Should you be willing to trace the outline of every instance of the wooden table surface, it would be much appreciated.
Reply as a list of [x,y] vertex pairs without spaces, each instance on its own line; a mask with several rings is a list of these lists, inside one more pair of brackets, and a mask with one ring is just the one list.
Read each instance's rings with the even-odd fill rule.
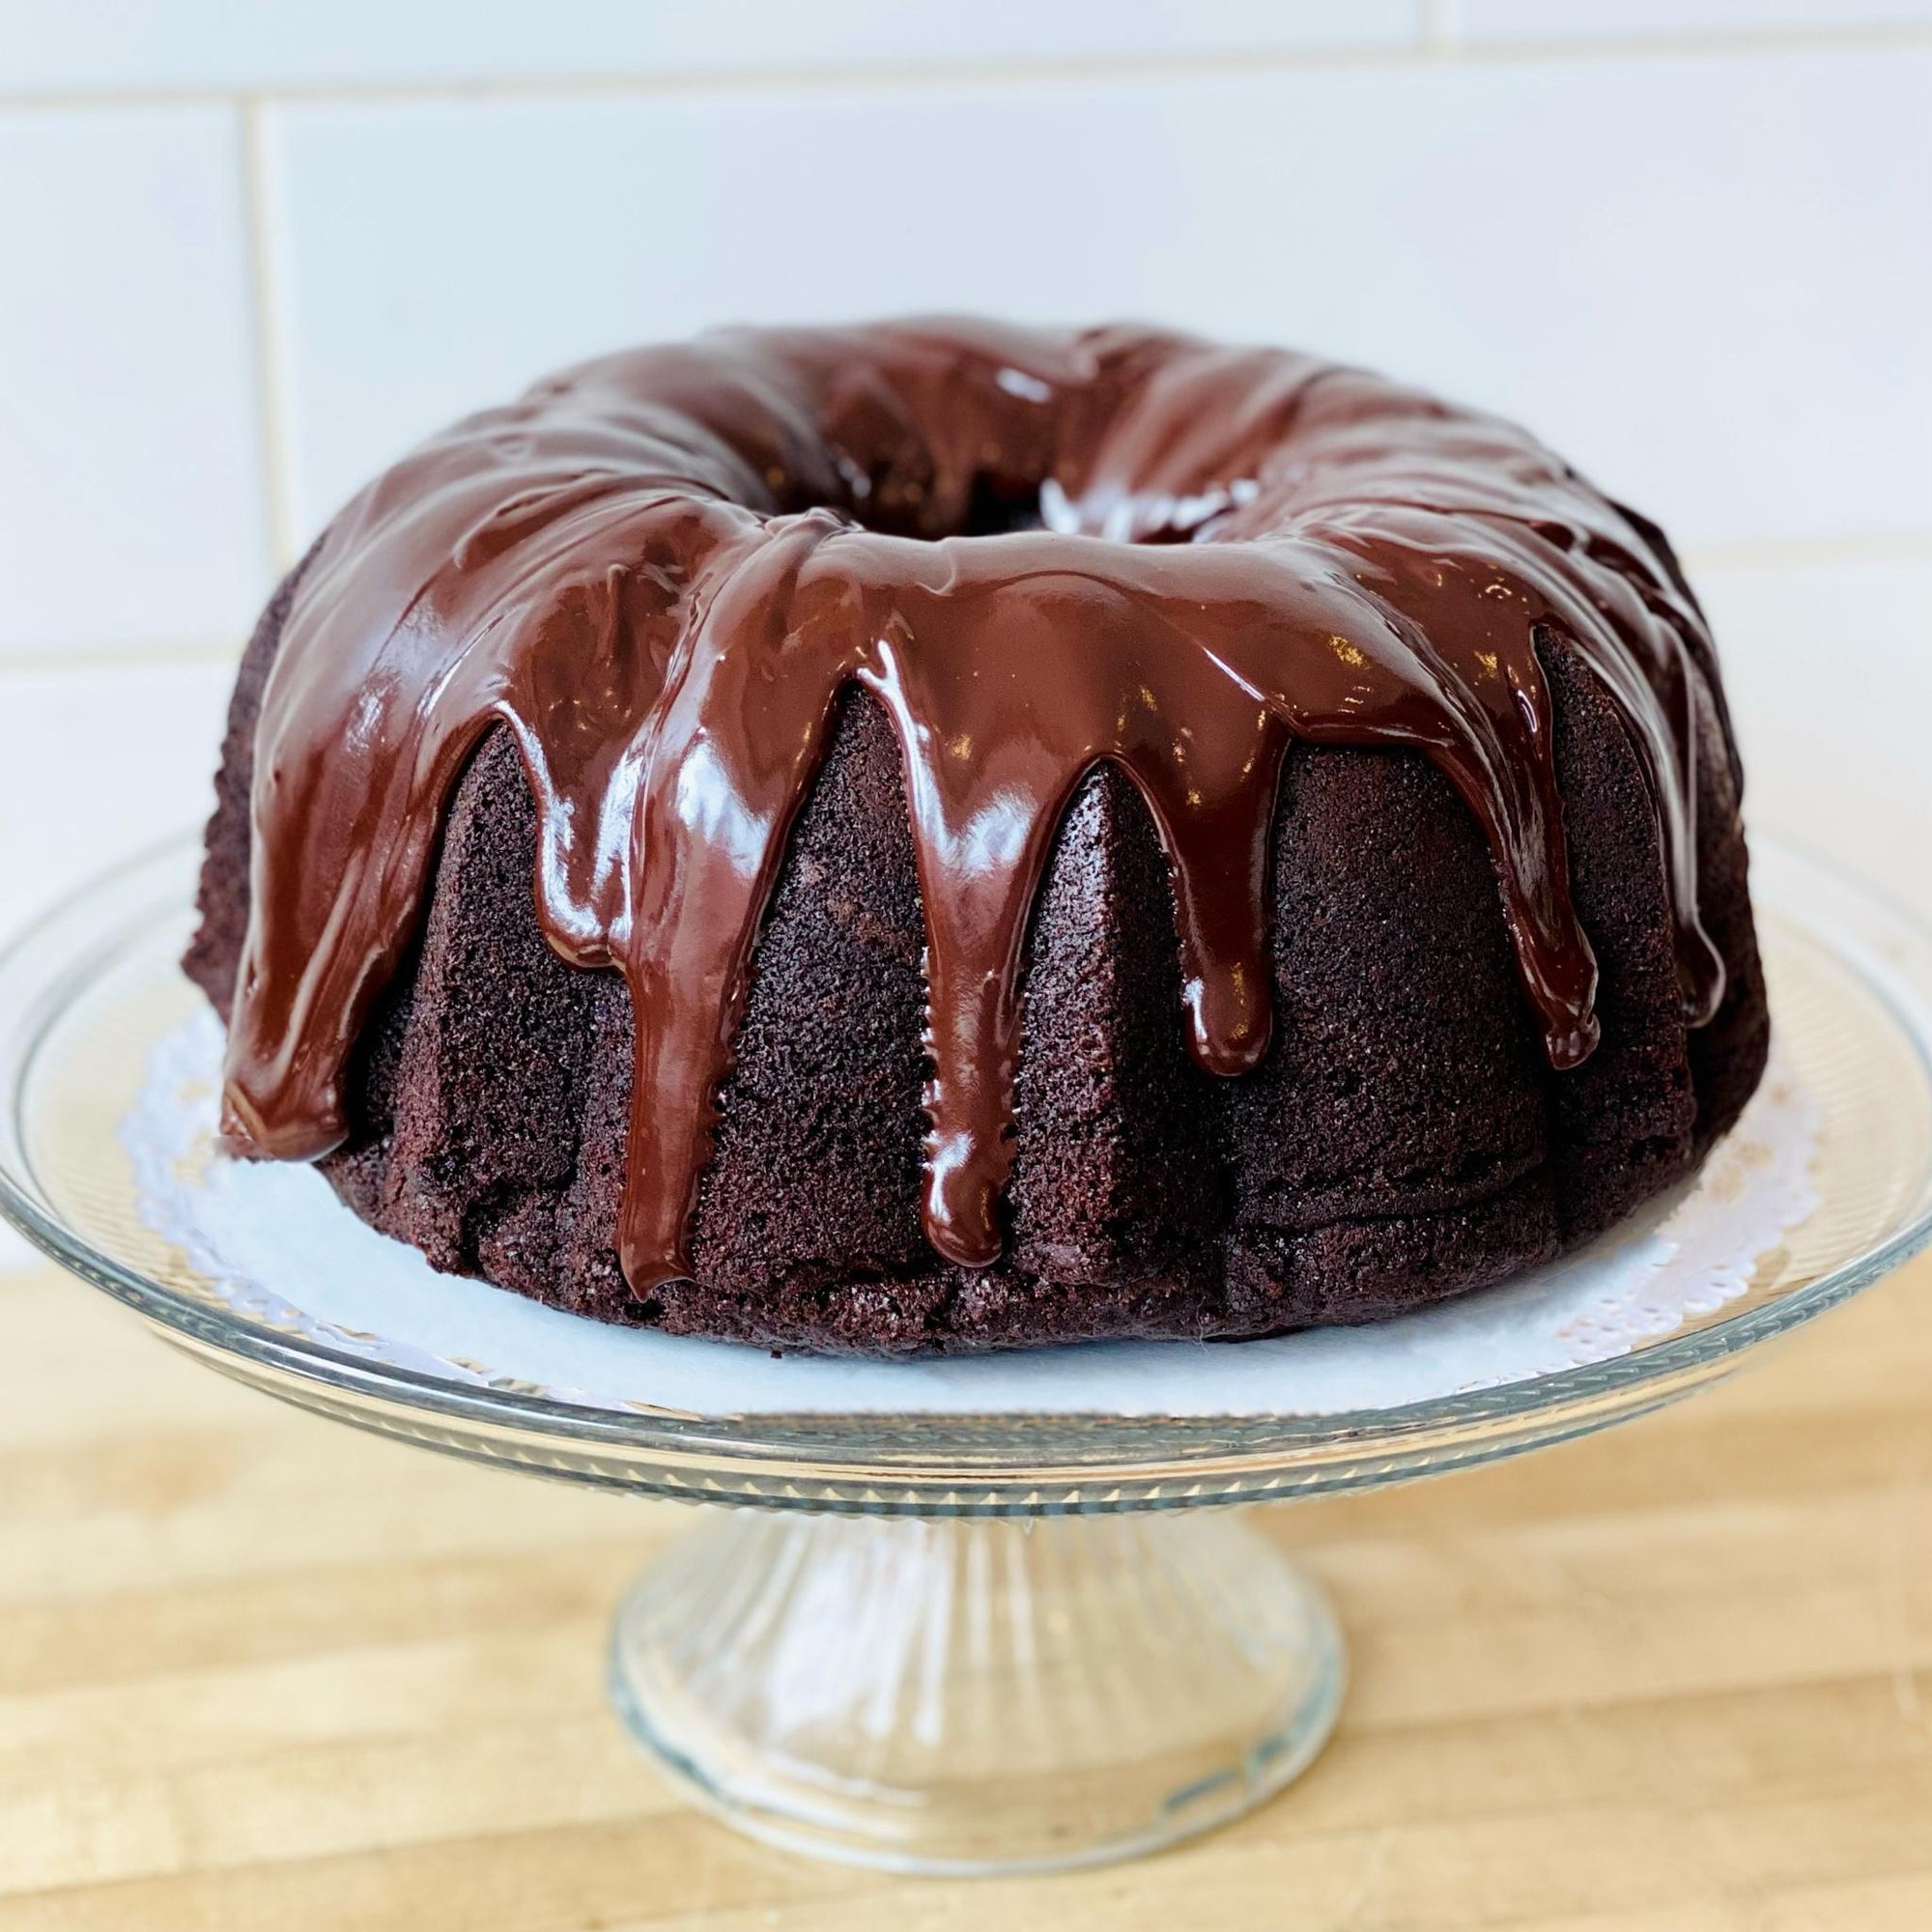
[[1356,1682],[1338,1738],[1308,1778],[1249,1820],[1163,1858],[1069,1878],[973,1884],[899,1881],[797,1861],[739,1839],[675,1802],[606,1715],[600,1684],[606,1614],[646,1550],[691,1520],[685,1512],[480,1470],[295,1413],[178,1357],[102,1297],[45,1269],[0,1280],[0,1927],[388,1932],[695,1928],[861,1932],[944,1927],[1381,1928],[1874,1928],[1932,1926],[1932,1257],[1783,1345],[1715,1394],[1582,1444],[1383,1494],[1272,1510],[1264,1518],[1331,1587],[1352,1640]]

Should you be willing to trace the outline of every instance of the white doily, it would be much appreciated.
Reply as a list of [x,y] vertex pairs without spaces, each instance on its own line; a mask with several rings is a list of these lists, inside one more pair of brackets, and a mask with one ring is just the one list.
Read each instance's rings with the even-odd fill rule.
[[1316,1331],[1236,1346],[1174,1343],[1093,1344],[957,1359],[850,1362],[609,1327],[431,1267],[414,1250],[367,1229],[307,1166],[229,1161],[213,1149],[222,1033],[204,1010],[156,1042],[145,1088],[122,1123],[144,1222],[179,1247],[220,1296],[238,1311],[359,1357],[484,1386],[511,1387],[588,1406],[711,1416],[780,1412],[1036,1412],[1173,1415],[1318,1414],[1408,1404],[1607,1360],[1742,1295],[1759,1259],[1817,1207],[1809,1174],[1818,1111],[1776,1059],[1745,1115],[1694,1181],[1589,1248],[1492,1290],[1366,1328]]

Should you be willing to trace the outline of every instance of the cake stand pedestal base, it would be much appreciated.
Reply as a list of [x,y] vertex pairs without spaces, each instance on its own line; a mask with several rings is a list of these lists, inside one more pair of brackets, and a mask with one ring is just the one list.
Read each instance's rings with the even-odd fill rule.
[[1221,1510],[1025,1520],[867,1517],[721,1510],[652,1563],[627,1596],[614,1624],[611,1675],[613,1702],[635,1738],[675,1782],[731,1826],[792,1850],[906,1872],[959,1875],[1051,1870],[1135,1856],[1221,1824],[1267,1798],[1310,1764],[1334,1725],[1346,1679],[1341,1635],[1321,1592],[1236,1513]]

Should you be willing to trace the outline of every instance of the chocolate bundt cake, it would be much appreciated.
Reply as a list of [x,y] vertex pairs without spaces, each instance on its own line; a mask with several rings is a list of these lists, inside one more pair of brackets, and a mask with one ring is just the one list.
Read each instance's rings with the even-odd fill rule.
[[316,1161],[353,1210],[435,1264],[595,1318],[808,1349],[909,1352],[1112,1336],[1233,1337],[1381,1317],[1490,1283],[1587,1238],[1690,1171],[1756,1086],[1769,1037],[1738,813],[1740,778],[1708,632],[1664,537],[1515,428],[1346,367],[1127,327],[1061,334],[952,322],[722,334],[587,363],[424,444],[355,497],[272,598],[235,690],[187,969],[229,1023],[223,1132],[240,1152]]

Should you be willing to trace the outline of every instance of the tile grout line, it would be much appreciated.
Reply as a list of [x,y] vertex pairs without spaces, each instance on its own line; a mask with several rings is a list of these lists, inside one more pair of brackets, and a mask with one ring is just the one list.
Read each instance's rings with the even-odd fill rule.
[[282,332],[280,326],[273,219],[269,207],[264,146],[264,99],[256,94],[242,98],[240,155],[250,311],[249,329],[254,364],[254,401],[257,419],[257,453],[262,471],[264,538],[270,582],[278,580],[297,560]]
[[1932,560],[1932,530],[1893,530],[1804,538],[1747,538],[1686,546],[1681,554],[1687,571],[1799,567],[1862,562],[1877,563]]
[[1462,0],[1420,0],[1419,37],[1424,47],[1439,56],[1452,55],[1458,51],[1462,37]]
[[351,83],[261,82],[151,88],[0,90],[0,113],[275,104],[329,106],[514,102],[706,94],[734,95],[795,91],[865,92],[899,88],[1237,77],[1262,72],[1408,70],[1449,62],[1477,67],[1630,59],[1774,58],[1792,55],[1921,50],[1932,46],[1932,25],[1910,22],[1841,27],[1793,27],[1673,34],[1470,41],[1459,33],[1460,0],[1422,0],[1421,31],[1415,41],[1294,49],[1227,48],[1199,52],[924,63],[841,68],[715,69]]
[[151,641],[0,650],[0,687],[13,677],[30,678],[55,674],[149,668],[185,669],[233,664],[241,655],[242,639],[238,637],[160,639]]

